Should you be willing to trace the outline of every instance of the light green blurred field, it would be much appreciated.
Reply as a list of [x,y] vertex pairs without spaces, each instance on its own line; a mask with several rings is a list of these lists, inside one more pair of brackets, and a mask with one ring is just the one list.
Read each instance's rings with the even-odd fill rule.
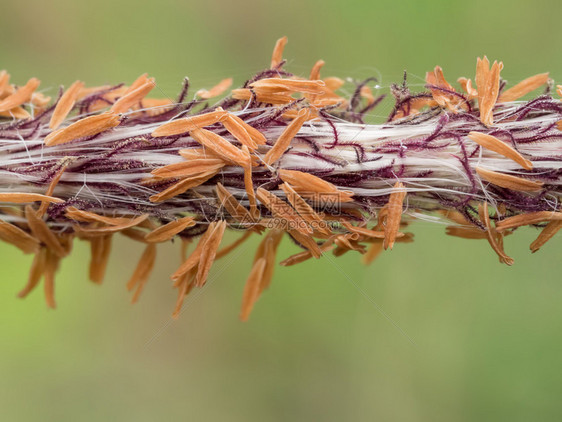
[[[417,242],[398,245],[368,268],[360,266],[358,255],[324,259],[289,268],[278,268],[271,289],[260,299],[249,323],[240,323],[237,318],[244,281],[249,270],[257,238],[214,266],[209,285],[189,299],[179,322],[169,318],[175,297],[168,275],[179,262],[178,246],[163,246],[156,269],[138,305],[131,306],[124,286],[142,250],[126,239],[118,240],[103,287],[87,282],[88,249],[78,242],[71,259],[65,260],[57,280],[57,311],[46,310],[40,289],[23,302],[14,296],[25,282],[31,258],[0,244],[0,421],[198,420],[203,421],[555,421],[562,414],[562,280],[560,269],[561,237],[556,238],[533,256],[527,248],[538,232],[524,229],[507,239],[507,250],[517,261],[512,268],[501,265],[486,243],[445,237],[443,227],[420,222],[412,226]],[[155,76],[161,93],[174,98],[186,74],[196,87],[209,86],[230,75],[239,83],[268,64],[271,49],[278,36],[290,36],[285,55],[293,72],[305,75],[319,57],[328,62],[323,74],[358,77],[377,75],[384,90],[408,68],[411,85],[421,89],[425,71],[440,63],[450,81],[459,76],[473,76],[477,54],[504,61],[503,77],[514,83],[534,73],[550,71],[553,78],[562,82],[560,1],[479,1],[463,2],[427,1],[376,2],[331,0],[267,2],[155,1],[150,3],[100,0],[93,2],[29,1],[4,3],[0,16],[0,68],[8,68],[17,84],[37,75],[50,93],[78,78],[92,85],[106,82],[131,81],[143,71]],[[295,248],[285,241],[278,257],[292,254]],[[376,112],[386,114],[389,104]]]

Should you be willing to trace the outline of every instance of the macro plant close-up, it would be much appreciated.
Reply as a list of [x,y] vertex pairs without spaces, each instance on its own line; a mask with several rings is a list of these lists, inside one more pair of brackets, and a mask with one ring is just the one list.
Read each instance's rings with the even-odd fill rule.
[[[3,20],[4,42],[0,78],[0,235],[3,257],[2,304],[6,314],[0,327],[3,381],[0,385],[0,402],[6,420],[75,420],[79,411],[88,421],[109,418],[148,420],[189,415],[206,420],[530,420],[554,420],[561,410],[556,398],[562,379],[557,332],[562,320],[559,257],[562,206],[562,61],[534,44],[555,36],[554,1],[507,11],[498,4],[483,17],[480,2],[463,6],[409,3],[400,6],[351,4],[346,11],[337,2],[273,5],[244,1],[239,5],[165,2],[160,9],[131,10],[126,4],[69,5],[57,0],[71,19],[63,19],[48,6],[11,5]],[[335,40],[313,35],[337,23],[355,23]],[[376,19],[375,32],[383,43],[357,37],[361,22]],[[513,22],[527,22],[527,36],[516,31]],[[201,22],[213,16],[212,29]],[[461,12],[465,21],[450,21]]]

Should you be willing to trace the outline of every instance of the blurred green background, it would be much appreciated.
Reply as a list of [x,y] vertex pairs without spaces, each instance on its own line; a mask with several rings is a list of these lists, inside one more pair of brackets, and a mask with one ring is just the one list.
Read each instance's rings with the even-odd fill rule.
[[[412,226],[417,242],[399,245],[379,258],[372,267],[364,268],[356,255],[325,259],[289,268],[277,268],[271,289],[260,299],[248,324],[237,320],[243,287],[257,241],[251,242],[214,266],[209,285],[188,299],[180,321],[169,319],[176,296],[168,278],[179,262],[178,245],[162,246],[158,263],[139,304],[132,306],[125,285],[142,250],[126,238],[117,240],[104,286],[87,283],[88,248],[78,242],[71,258],[64,261],[57,282],[57,311],[46,310],[40,288],[23,302],[14,296],[25,283],[31,258],[6,245],[0,245],[2,272],[0,287],[0,419],[8,421],[189,420],[216,421],[353,421],[394,420],[407,421],[560,420],[562,409],[562,281],[560,275],[560,235],[533,256],[527,248],[538,232],[524,229],[507,239],[507,251],[517,260],[513,267],[502,266],[484,241],[465,241],[445,236],[443,227],[420,222]],[[237,83],[268,65],[274,40],[285,34],[290,38],[285,54],[289,69],[304,76],[319,57],[328,62],[322,74],[357,77],[378,76],[383,91],[408,68],[411,86],[422,87],[424,73],[439,63],[450,80],[474,74],[476,55],[504,60],[503,77],[513,83],[548,69],[554,79],[562,81],[560,1],[421,1],[379,2],[330,0],[314,1],[107,1],[84,2],[27,0],[2,2],[0,18],[0,68],[8,69],[17,84],[37,75],[49,94],[79,78],[91,85],[132,80],[144,71],[156,77],[160,92],[173,98],[187,74],[195,87],[208,87],[231,75]],[[296,251],[287,241],[280,250],[279,259]],[[388,103],[376,112],[388,113]]]

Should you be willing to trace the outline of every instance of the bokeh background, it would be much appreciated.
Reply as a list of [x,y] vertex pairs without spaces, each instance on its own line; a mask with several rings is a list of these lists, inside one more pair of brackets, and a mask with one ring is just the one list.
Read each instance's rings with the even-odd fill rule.
[[[178,245],[162,246],[157,266],[138,305],[132,306],[125,285],[142,250],[126,238],[117,240],[103,287],[87,282],[88,247],[78,242],[71,258],[65,260],[57,280],[57,311],[47,310],[40,289],[23,301],[15,296],[26,280],[30,257],[9,246],[0,245],[0,420],[12,421],[187,420],[218,421],[356,421],[389,420],[412,421],[559,420],[562,409],[562,282],[560,262],[561,238],[556,238],[533,256],[527,246],[539,232],[521,229],[507,240],[507,251],[517,260],[513,267],[502,266],[484,241],[466,241],[444,236],[444,227],[421,222],[412,226],[417,242],[398,245],[365,269],[356,254],[277,269],[271,289],[259,301],[248,324],[237,319],[243,287],[257,238],[214,266],[208,286],[188,299],[180,321],[169,319],[175,297],[168,275],[179,263]],[[285,55],[289,69],[304,76],[319,57],[327,61],[323,74],[355,77],[377,76],[382,92],[408,68],[410,84],[422,88],[425,71],[440,63],[449,79],[474,75],[475,57],[484,54],[504,61],[503,77],[513,83],[539,72],[550,71],[553,78],[562,82],[560,1],[477,1],[463,2],[405,0],[398,2],[322,0],[306,1],[97,1],[30,0],[2,2],[0,17],[0,68],[8,68],[17,84],[37,75],[48,93],[79,78],[91,85],[132,80],[145,71],[156,77],[161,94],[174,98],[186,74],[195,87],[209,87],[229,75],[238,83],[268,65],[273,42],[282,35],[290,36]],[[280,250],[279,259],[296,251],[287,241]],[[385,103],[376,114],[388,113],[390,105]]]

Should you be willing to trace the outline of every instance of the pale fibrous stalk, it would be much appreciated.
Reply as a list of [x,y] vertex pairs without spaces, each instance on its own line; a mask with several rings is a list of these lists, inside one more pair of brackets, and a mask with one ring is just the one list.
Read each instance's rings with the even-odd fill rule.
[[[396,103],[386,123],[364,123],[370,112],[385,96],[373,94],[373,77],[361,82],[321,76],[323,60],[313,66],[308,78],[293,75],[284,69],[283,50],[288,40],[282,37],[275,45],[270,67],[228,93],[233,81],[229,77],[189,99],[187,78],[178,100],[147,98],[157,82],[144,73],[130,85],[88,87],[78,80],[52,100],[38,91],[40,81],[34,77],[22,86],[13,85],[6,70],[0,74],[0,239],[34,255],[28,282],[18,296],[25,297],[43,280],[47,306],[55,307],[55,274],[64,258],[70,254],[75,237],[91,243],[90,280],[101,284],[109,261],[113,235],[122,234],[146,247],[127,284],[137,302],[156,260],[157,244],[181,238],[183,259],[170,277],[179,294],[173,315],[179,316],[185,295],[206,284],[213,262],[231,252],[251,236],[262,237],[243,293],[241,319],[246,320],[259,296],[271,283],[281,239],[289,238],[303,250],[282,260],[280,265],[289,266],[332,252],[336,257],[351,251],[363,254],[363,262],[369,263],[385,250],[396,249],[396,244],[414,241],[412,233],[404,231],[412,221],[423,220],[446,225],[446,235],[487,241],[502,263],[514,264],[504,249],[504,237],[523,225],[532,225],[542,230],[529,249],[537,251],[561,228],[562,86],[554,93],[547,73],[538,74],[508,88],[500,75],[504,63],[478,58],[474,80],[458,78],[459,90],[447,81],[440,66],[426,74],[426,92],[412,93],[405,82],[391,87]],[[240,238],[227,246],[221,243],[226,229],[242,232]]]

